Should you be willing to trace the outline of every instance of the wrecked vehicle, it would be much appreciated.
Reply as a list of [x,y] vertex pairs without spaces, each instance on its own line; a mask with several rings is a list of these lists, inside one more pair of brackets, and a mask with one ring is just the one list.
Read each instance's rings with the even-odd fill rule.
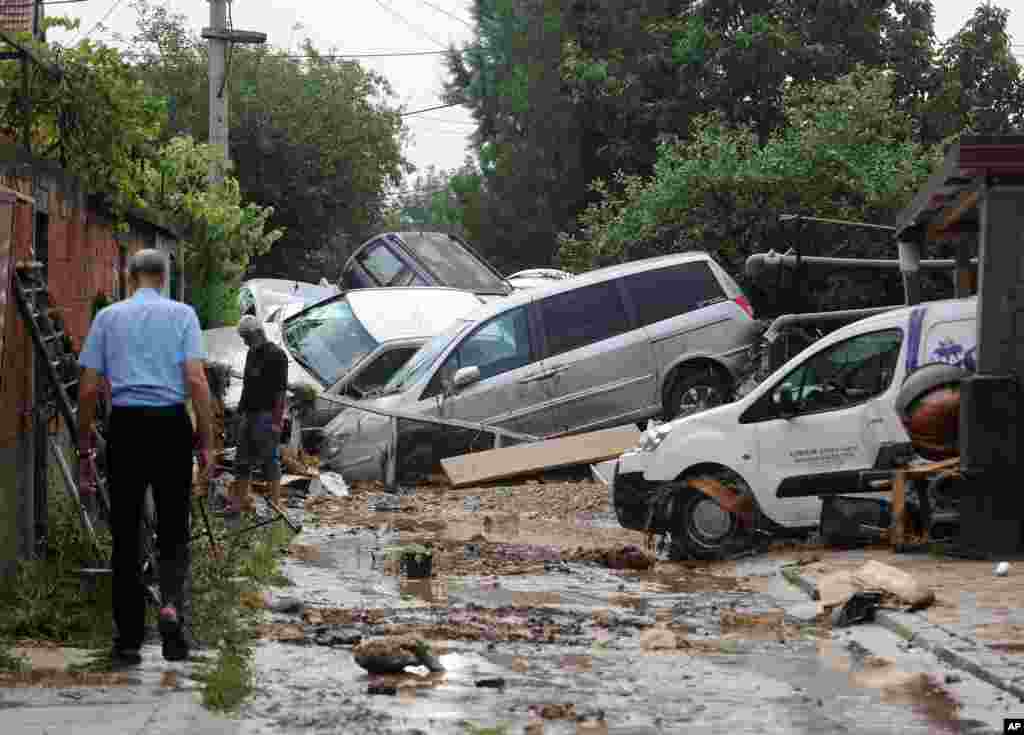
[[339,293],[339,289],[325,281],[320,284],[315,284],[283,279],[271,279],[254,279],[243,282],[239,288],[238,301],[241,316],[251,315],[264,322],[276,311],[284,305],[311,305]]
[[357,248],[349,258],[342,270],[340,285],[342,289],[413,286],[438,286],[470,291],[488,299],[501,298],[512,293],[513,287],[466,242],[453,235],[437,232],[416,232],[384,233],[372,238]]
[[665,534],[676,554],[705,559],[719,558],[752,534],[785,535],[806,533],[817,527],[822,511],[822,496],[855,493],[866,499],[883,497],[864,486],[865,472],[899,467],[914,455],[906,429],[897,413],[896,401],[905,377],[922,365],[941,362],[973,369],[977,339],[975,297],[905,307],[858,321],[826,335],[793,358],[739,401],[649,429],[639,444],[616,461],[610,494],[621,526]]
[[556,282],[571,278],[575,275],[561,270],[547,268],[536,268],[516,272],[506,278],[512,287],[518,290],[541,287]]
[[[280,324],[268,322],[263,325],[268,339],[281,346],[289,357],[289,386],[298,394],[315,396],[321,393],[362,398],[381,388],[425,341],[483,304],[478,297],[469,292],[440,288],[362,289],[335,296],[299,311]],[[233,445],[234,414],[241,396],[243,373],[247,351],[234,326],[204,331],[208,362],[224,364],[230,367],[231,379],[224,400],[227,432]],[[300,439],[315,442],[317,428],[325,425],[341,408],[319,397],[311,403],[293,398],[289,424],[282,439],[297,446]],[[301,429],[306,429],[310,437],[300,436]]]
[[[482,422],[536,437],[585,432],[640,421],[657,415],[678,416],[725,402],[748,366],[747,354],[759,331],[750,307],[736,283],[706,253],[682,253],[600,269],[546,286],[521,292],[482,308],[473,318],[461,319],[426,344],[387,384],[378,398],[363,403],[370,409]],[[388,417],[349,407],[325,428],[322,463],[349,479],[382,479],[391,435]],[[407,439],[430,466],[446,456],[435,444],[436,429],[418,442]]]

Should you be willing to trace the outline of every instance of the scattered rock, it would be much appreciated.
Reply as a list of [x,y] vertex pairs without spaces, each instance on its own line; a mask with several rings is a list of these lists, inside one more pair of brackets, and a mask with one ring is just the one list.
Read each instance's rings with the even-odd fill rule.
[[487,679],[482,679],[475,682],[476,687],[481,688],[488,688],[503,689],[506,685],[506,680],[502,678],[491,678]]
[[643,632],[640,637],[640,645],[643,650],[673,650],[677,648],[676,634],[664,627],[657,626]]
[[315,644],[323,646],[338,646],[357,645],[361,642],[363,637],[362,632],[357,629],[351,628],[332,629],[328,628],[317,632],[315,639]]
[[399,673],[409,666],[423,665],[433,672],[445,671],[431,651],[428,644],[420,638],[409,635],[394,635],[363,642],[354,647],[352,652],[357,664],[371,673],[382,674]]
[[572,720],[576,718],[575,704],[570,703],[565,704],[553,704],[535,705],[530,707],[530,711],[537,714],[541,718],[549,720]]
[[272,612],[286,614],[299,614],[303,609],[304,605],[302,601],[296,598],[287,597],[275,598],[272,597],[266,606],[267,609]]
[[370,684],[367,689],[367,694],[372,695],[379,695],[394,696],[398,693],[397,687],[391,685],[375,684]]

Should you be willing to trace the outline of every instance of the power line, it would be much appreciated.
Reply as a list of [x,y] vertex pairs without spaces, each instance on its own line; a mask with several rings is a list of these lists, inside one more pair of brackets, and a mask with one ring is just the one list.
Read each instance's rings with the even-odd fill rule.
[[397,20],[421,36],[434,43],[440,47],[444,48],[447,44],[442,43],[432,36],[419,26],[413,23],[400,14],[382,0],[374,0],[376,4],[390,14]]
[[85,40],[106,21],[113,12],[122,4],[124,0],[116,0],[114,2],[103,16],[83,38],[80,32],[73,42],[76,43],[80,40]]
[[[411,57],[444,55],[449,52],[442,50],[432,51],[390,52],[375,53],[331,54],[293,54],[273,55],[279,58],[284,58],[292,60],[315,59],[346,59]],[[189,58],[189,54],[151,54],[144,52],[121,52],[122,56],[132,58],[156,56],[160,58]]]
[[471,30],[475,30],[474,26],[462,18],[427,0],[417,0],[422,4],[462,24]]
[[461,103],[451,103],[425,108],[418,110],[402,113],[400,117],[407,117],[423,113],[441,109],[445,109],[458,106],[461,106]]

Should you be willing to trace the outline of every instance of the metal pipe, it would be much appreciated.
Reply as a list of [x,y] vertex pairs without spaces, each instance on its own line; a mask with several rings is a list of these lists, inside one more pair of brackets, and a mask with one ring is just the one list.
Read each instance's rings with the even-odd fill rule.
[[921,263],[919,247],[914,243],[898,241],[899,253],[899,264],[903,279],[906,305],[915,305],[921,302],[920,276],[920,267]]
[[436,417],[397,411],[372,408],[354,401],[347,400],[325,393],[319,393],[316,398],[342,406],[389,418],[403,419],[409,421],[485,432],[503,435],[508,438],[527,442],[538,441],[540,437],[508,430],[494,426],[471,421],[448,418],[443,419]]
[[783,315],[772,321],[765,334],[767,336],[778,331],[791,324],[814,322],[841,321],[845,320],[856,321],[871,316],[906,307],[902,305],[831,311],[806,314],[793,314]]
[[[745,271],[747,276],[757,280],[764,272],[781,267],[794,268],[805,265],[810,270],[834,271],[846,269],[877,270],[900,270],[900,259],[872,259],[811,257],[777,253],[773,250],[766,253],[752,255],[746,260]],[[918,265],[921,270],[953,270],[956,266],[956,261],[951,259],[942,259],[918,260]],[[972,266],[977,267],[977,258],[969,260]]]

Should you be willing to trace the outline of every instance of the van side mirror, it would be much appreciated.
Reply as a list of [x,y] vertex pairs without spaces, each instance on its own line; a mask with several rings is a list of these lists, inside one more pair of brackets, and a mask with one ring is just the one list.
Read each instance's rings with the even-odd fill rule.
[[796,415],[798,411],[798,407],[792,387],[787,385],[779,388],[774,395],[774,404],[783,418],[790,418]]
[[458,369],[452,378],[452,387],[457,391],[462,389],[479,381],[481,377],[479,367],[475,366],[469,366]]

